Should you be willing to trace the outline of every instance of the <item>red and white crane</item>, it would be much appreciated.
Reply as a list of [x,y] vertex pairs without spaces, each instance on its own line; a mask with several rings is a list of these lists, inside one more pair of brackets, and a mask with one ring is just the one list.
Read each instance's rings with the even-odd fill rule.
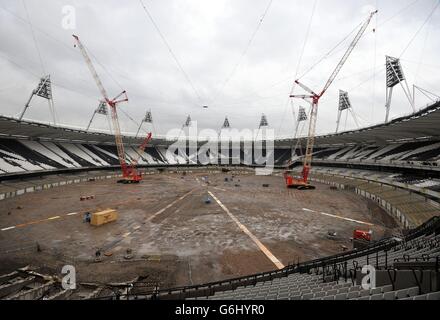
[[377,10],[369,14],[368,18],[358,32],[347,50],[339,63],[333,72],[322,90],[318,94],[297,80],[294,82],[310,94],[304,95],[291,95],[290,98],[300,98],[306,100],[311,101],[311,111],[308,135],[307,144],[301,177],[297,178],[292,176],[291,172],[287,170],[284,174],[285,181],[288,188],[307,189],[315,189],[309,182],[309,176],[312,164],[313,153],[315,138],[317,115],[319,101],[329,88],[334,81],[364,33],[365,32],[373,17],[378,12]]
[[120,128],[117,111],[117,105],[120,103],[129,101],[125,90],[113,99],[110,99],[101,81],[85,48],[77,36],[73,35],[74,38],[91,73],[104,100],[110,108],[113,127],[118,156],[123,175],[123,179],[117,182],[126,183],[139,183],[142,179],[142,175],[137,171],[136,167],[142,153],[152,138],[152,133],[149,133],[140,147],[138,151],[138,155],[139,157],[130,164],[127,163],[124,145]]

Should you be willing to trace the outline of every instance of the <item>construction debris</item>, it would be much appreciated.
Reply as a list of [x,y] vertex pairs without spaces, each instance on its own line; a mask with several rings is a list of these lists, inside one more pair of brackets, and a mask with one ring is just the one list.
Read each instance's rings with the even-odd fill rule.
[[337,236],[337,233],[334,231],[328,231],[327,236],[328,239],[335,240]]
[[95,258],[94,262],[97,263],[102,262],[101,251],[99,250],[98,249],[95,253]]
[[131,260],[133,258],[132,249],[128,248],[126,251],[126,255],[124,255],[124,259],[129,260]]
[[204,203],[207,204],[211,204],[212,200],[210,196],[209,198],[208,194],[204,199]]
[[80,201],[92,200],[96,198],[95,197],[94,195],[89,195],[91,196],[82,196],[80,197]]

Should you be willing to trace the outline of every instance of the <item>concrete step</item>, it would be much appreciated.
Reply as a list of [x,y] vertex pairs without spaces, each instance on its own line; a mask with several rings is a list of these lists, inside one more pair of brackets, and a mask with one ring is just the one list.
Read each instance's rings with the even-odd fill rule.
[[52,287],[56,284],[52,281],[47,283],[46,283],[39,286],[35,288],[28,290],[16,293],[16,294],[7,298],[7,300],[38,300],[42,298],[50,289]]
[[0,278],[0,286],[1,286],[6,283],[15,278],[19,277],[19,273],[16,271],[13,272],[5,275],[1,275]]
[[14,282],[10,283],[6,283],[1,286],[0,287],[0,299],[6,297],[6,296],[14,294],[19,291],[26,286],[35,282],[35,277],[32,277],[34,276],[19,280],[16,278],[12,280]]
[[71,290],[63,290],[61,291],[56,293],[46,298],[42,298],[45,300],[65,300],[69,298],[73,293],[75,291]]

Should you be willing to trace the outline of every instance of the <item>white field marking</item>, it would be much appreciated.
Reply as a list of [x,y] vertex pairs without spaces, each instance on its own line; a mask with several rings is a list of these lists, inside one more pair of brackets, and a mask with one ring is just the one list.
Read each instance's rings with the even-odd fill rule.
[[370,226],[374,226],[374,224],[362,221],[352,219],[339,216],[331,214],[326,213],[324,212],[320,212],[320,214],[327,216],[344,220],[361,224],[369,225]]
[[58,216],[53,216],[55,217],[51,217],[46,220],[52,220],[59,219],[62,217]]
[[220,206],[229,216],[238,226],[243,232],[251,238],[258,247],[271,261],[278,269],[282,269],[285,267],[279,260],[279,259],[274,256],[267,247],[262,244],[260,240],[248,230],[246,226],[245,226],[226,208],[222,203],[212,192],[208,191],[208,192],[216,201]]
[[366,222],[353,219],[340,216],[326,213],[324,212],[318,212],[310,209],[304,208],[303,209],[304,211],[316,213],[326,216],[343,220],[366,225],[370,226],[374,226],[374,224]]
[[14,226],[10,227],[9,227],[1,229],[1,231],[6,231],[11,230],[17,228]]
[[150,221],[156,217],[161,214],[165,211],[170,208],[174,205],[180,201],[184,199],[196,190],[197,189],[194,189],[192,190],[181,197],[177,199],[162,209],[155,213],[147,219],[145,220]]
[[68,213],[67,216],[73,216],[79,214],[78,212],[74,212],[72,213]]
[[214,189],[219,190],[225,192],[227,191],[224,189],[222,189],[218,187],[214,187]]

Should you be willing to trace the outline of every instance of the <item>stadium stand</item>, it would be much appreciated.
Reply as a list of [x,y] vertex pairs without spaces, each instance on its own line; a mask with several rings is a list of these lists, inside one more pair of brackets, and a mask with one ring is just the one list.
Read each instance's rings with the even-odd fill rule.
[[[96,284],[81,284],[76,290],[63,290],[59,278],[36,273],[28,267],[0,276],[0,298],[17,300],[36,299],[48,300],[69,299],[126,299],[130,300],[147,299],[161,300],[174,299],[201,300],[440,300],[440,217],[434,217],[402,237],[393,237],[380,240],[363,249],[355,250],[324,258],[290,265],[281,270],[276,270],[259,274],[207,284],[169,289],[159,289],[145,279],[139,278],[129,283],[107,284],[103,286]],[[362,278],[366,274],[361,272],[364,266],[374,267],[376,274],[375,286],[368,288],[362,287]]]
[[[440,214],[440,139],[438,128],[440,117],[440,103],[437,102],[413,115],[396,119],[389,123],[359,130],[317,137],[311,180],[355,192],[360,196],[375,202],[399,222],[406,235],[382,240],[362,250],[352,251],[317,260],[290,265],[284,269],[215,283],[174,289],[130,292],[137,285],[142,287],[142,283],[132,283],[119,294],[108,294],[101,288],[84,289],[76,296],[82,298],[175,299],[231,299],[352,300],[439,300]],[[79,129],[18,120],[0,115],[0,200],[27,193],[68,184],[120,176],[118,158],[113,136],[105,133],[87,132]],[[21,298],[35,295],[41,298],[55,299],[64,295],[56,282],[42,281],[40,276],[22,270],[15,274],[0,276],[0,293],[6,298]],[[186,149],[168,153],[168,148],[174,140],[156,136],[140,157],[139,164],[144,174],[152,174],[157,167],[198,167],[197,158]],[[283,169],[292,158],[292,146],[301,145],[297,140],[277,139],[273,153],[276,168]],[[361,286],[362,268],[366,265],[373,265],[377,271],[377,287],[365,291]],[[137,148],[143,140],[127,135],[125,139],[127,158],[131,161],[138,157]],[[233,152],[208,150],[206,157],[231,166]],[[254,166],[268,152],[264,151],[259,156],[241,147],[239,163],[249,166],[249,159]],[[301,147],[295,150],[294,164],[299,165],[304,151]]]
[[[0,169],[4,172],[32,171],[80,167],[102,167],[118,164],[116,149],[113,146],[63,142],[63,143],[8,139],[0,139],[0,158],[2,162]],[[315,162],[320,164],[329,163],[336,163],[353,164],[362,163],[366,165],[384,164],[432,166],[437,167],[440,162],[440,143],[431,143],[422,147],[414,149],[413,142],[401,146],[407,149],[403,153],[401,148],[396,148],[391,151],[381,153],[385,149],[389,150],[389,146],[385,147],[378,147],[373,150],[369,146],[368,153],[373,152],[369,156],[364,149],[359,147],[346,147],[336,151],[334,147],[327,149],[318,149],[315,154]],[[157,164],[188,164],[192,155],[169,153],[165,147],[149,147],[141,154],[140,165]],[[275,166],[284,166],[291,158],[291,149],[280,149],[274,151]],[[231,157],[220,153],[216,154],[211,152],[210,158],[219,162],[232,164]],[[138,157],[138,150],[134,147],[127,147],[126,152],[128,160]],[[240,158],[241,163],[246,163],[245,152],[243,151]],[[259,159],[254,159],[254,164],[257,164]],[[297,151],[299,157],[301,152]]]
[[[163,290],[157,290],[149,295],[142,296],[134,295],[130,298],[209,300],[440,300],[440,282],[438,277],[440,269],[440,217],[435,217],[408,233],[405,237],[384,239],[364,249],[344,253],[334,256],[288,266],[284,269],[225,281],[195,286]],[[376,287],[367,289],[362,288],[362,268],[368,265],[373,266],[376,271]]]
[[[439,213],[440,192],[440,138],[438,134],[437,124],[440,119],[440,103],[437,102],[413,115],[397,119],[388,124],[327,136],[317,136],[311,179],[344,189],[351,189],[360,195],[378,203],[381,207],[398,220],[403,228],[414,228]],[[78,170],[81,175],[86,170],[95,176],[114,176],[119,163],[113,136],[105,133],[87,132],[78,129],[26,121],[0,116],[0,199],[11,197],[41,189],[44,185],[53,187],[72,180],[64,174],[77,175],[73,171]],[[146,168],[162,166],[192,166],[200,164],[195,154],[188,154],[188,148],[169,153],[168,148],[174,140],[156,137],[140,156],[139,166]],[[206,158],[223,165],[258,165],[267,154],[264,148],[260,154],[244,149],[242,143],[239,151],[240,159],[233,158],[234,152],[208,150]],[[275,168],[284,169],[289,160],[294,165],[300,165],[304,151],[301,147],[295,150],[297,156],[292,159],[292,147],[296,145],[300,146],[305,144],[297,141],[280,139],[275,141],[273,156]],[[139,156],[137,146],[141,144],[142,139],[124,135],[127,159],[131,161]],[[35,176],[48,176],[49,184],[30,179]],[[101,174],[96,174],[96,170],[107,170]]]

